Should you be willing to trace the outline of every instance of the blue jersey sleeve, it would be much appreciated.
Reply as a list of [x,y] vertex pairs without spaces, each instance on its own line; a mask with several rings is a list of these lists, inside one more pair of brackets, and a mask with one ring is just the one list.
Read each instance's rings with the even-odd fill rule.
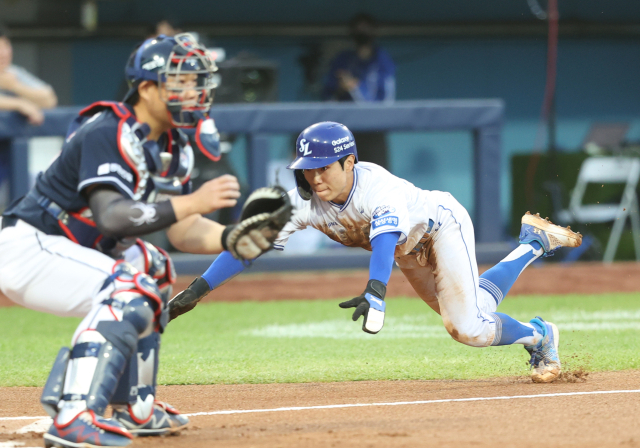
[[91,185],[103,184],[113,187],[126,197],[134,199],[135,188],[137,180],[133,170],[127,164],[120,153],[117,138],[117,128],[106,123],[96,123],[98,126],[92,126],[84,132],[78,132],[74,137],[82,140],[76,143],[80,145],[80,164],[77,189],[78,193]]
[[219,255],[218,255],[208,269],[204,272],[202,276],[212,290],[220,286],[243,271],[245,269],[245,265],[240,261],[236,259],[228,251],[224,251]]
[[401,234],[400,232],[389,232],[378,235],[371,240],[372,254],[370,261],[370,280],[377,280],[385,284],[388,284],[394,260],[395,249]]

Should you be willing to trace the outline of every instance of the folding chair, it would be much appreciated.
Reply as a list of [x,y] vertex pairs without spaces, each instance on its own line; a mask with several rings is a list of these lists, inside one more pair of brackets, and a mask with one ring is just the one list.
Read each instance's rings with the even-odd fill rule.
[[[579,223],[595,223],[614,222],[604,255],[603,262],[612,263],[628,216],[631,222],[636,260],[640,262],[640,216],[636,191],[640,178],[640,159],[636,158],[614,157],[593,157],[585,160],[581,166],[577,182],[571,196],[569,208],[558,212],[558,219],[562,224]],[[584,194],[589,183],[604,184],[626,184],[620,204],[582,204]]]

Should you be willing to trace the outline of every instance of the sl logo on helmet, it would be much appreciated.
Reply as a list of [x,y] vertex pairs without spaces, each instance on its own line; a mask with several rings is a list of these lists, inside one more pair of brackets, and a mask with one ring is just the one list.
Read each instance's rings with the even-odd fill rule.
[[312,151],[308,149],[309,145],[309,141],[308,143],[305,138],[300,141],[300,145],[299,152],[301,152],[303,157],[304,156],[311,155]]

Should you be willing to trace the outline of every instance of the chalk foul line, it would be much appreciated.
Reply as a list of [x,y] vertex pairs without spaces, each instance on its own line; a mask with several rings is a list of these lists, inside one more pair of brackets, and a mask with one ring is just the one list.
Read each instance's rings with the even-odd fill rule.
[[[334,409],[360,407],[393,406],[413,405],[443,403],[463,402],[489,401],[523,399],[544,398],[593,395],[619,394],[640,393],[640,389],[634,390],[618,390],[575,392],[544,394],[507,396],[459,398],[392,402],[358,403],[329,405],[285,407],[266,409],[236,410],[226,410],[206,412],[187,413],[182,415],[189,417],[199,416],[222,415],[256,413],[296,411],[326,409]],[[24,416],[20,417],[0,417],[0,421],[15,420],[27,420],[46,419],[50,417],[46,416],[37,416],[29,417]]]
[[230,410],[206,412],[200,412],[188,414],[182,414],[189,417],[198,416],[237,414],[269,412],[297,411],[323,409],[333,409],[359,407],[390,406],[412,405],[455,402],[463,402],[486,401],[501,400],[524,399],[587,395],[613,394],[634,393],[640,393],[640,390],[623,390],[601,391],[559,393],[549,394],[527,395],[488,397],[479,397],[452,399],[445,399],[414,401],[391,402],[371,403],[361,403],[313,406],[287,407],[268,409],[240,410]]

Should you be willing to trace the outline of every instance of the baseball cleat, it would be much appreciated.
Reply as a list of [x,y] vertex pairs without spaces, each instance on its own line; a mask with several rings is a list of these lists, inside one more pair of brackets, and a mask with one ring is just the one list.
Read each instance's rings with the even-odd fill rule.
[[131,444],[132,435],[119,423],[111,419],[107,419],[96,415],[92,410],[81,412],[72,420],[68,423],[61,425],[57,424],[55,418],[53,424],[44,436],[45,448],[90,448],[109,447],[114,448],[121,447],[125,447]]
[[522,225],[519,240],[520,244],[528,244],[536,240],[541,245],[545,253],[544,256],[552,256],[555,250],[561,247],[569,247],[573,248],[581,246],[582,240],[582,235],[571,230],[569,226],[565,228],[561,226],[553,224],[548,218],[541,218],[539,214],[532,215],[528,210],[521,220]]
[[175,408],[168,404],[160,401],[155,401],[152,414],[145,420],[140,420],[134,416],[130,406],[123,410],[114,410],[113,417],[121,424],[132,434],[138,436],[158,436],[177,433],[188,425],[189,419],[178,412]]
[[559,332],[556,324],[544,321],[541,317],[536,317],[530,321],[533,325],[543,330],[543,338],[539,343],[533,346],[524,346],[531,356],[530,363],[532,370],[531,376],[534,383],[546,383],[554,381],[559,375],[561,371],[561,364],[558,353],[559,337]]

